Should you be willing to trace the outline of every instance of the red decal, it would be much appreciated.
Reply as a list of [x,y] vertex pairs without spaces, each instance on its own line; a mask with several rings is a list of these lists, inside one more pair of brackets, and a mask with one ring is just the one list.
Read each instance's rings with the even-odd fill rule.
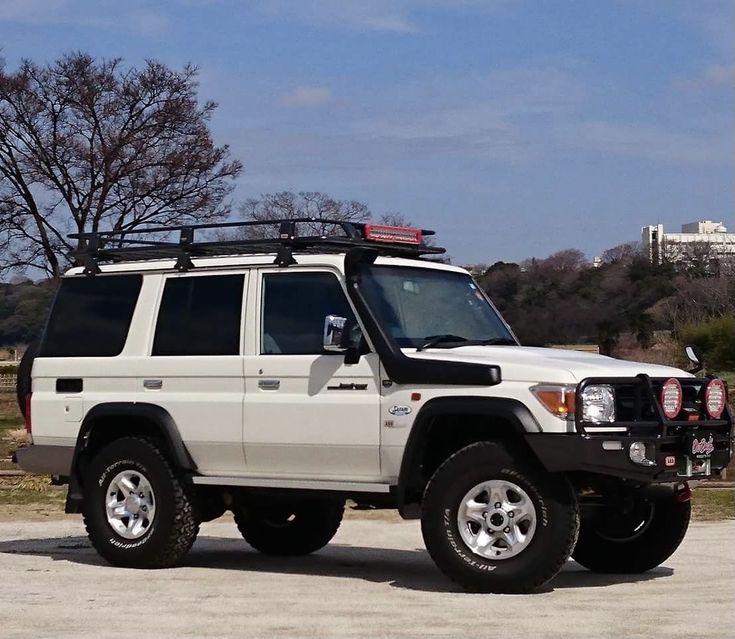
[[672,455],[670,455],[665,457],[665,465],[668,467],[675,466],[676,464],[676,457]]

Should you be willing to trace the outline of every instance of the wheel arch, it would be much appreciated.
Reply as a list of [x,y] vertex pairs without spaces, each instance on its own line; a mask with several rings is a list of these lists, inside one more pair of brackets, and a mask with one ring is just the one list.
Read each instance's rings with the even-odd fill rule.
[[85,465],[95,452],[110,442],[121,437],[132,435],[152,437],[160,442],[163,455],[179,470],[190,472],[196,470],[196,466],[182,439],[174,418],[163,408],[154,404],[131,402],[98,403],[88,411],[83,420],[78,434],[73,456],[66,507],[66,512],[79,512],[83,498],[83,486],[82,477]]
[[417,507],[429,478],[440,464],[459,448],[481,440],[510,442],[532,458],[536,456],[525,441],[526,434],[541,432],[540,426],[527,407],[520,401],[508,398],[485,398],[456,396],[431,399],[424,404],[417,415],[405,446],[395,496],[399,512],[403,518],[416,518],[419,514]]

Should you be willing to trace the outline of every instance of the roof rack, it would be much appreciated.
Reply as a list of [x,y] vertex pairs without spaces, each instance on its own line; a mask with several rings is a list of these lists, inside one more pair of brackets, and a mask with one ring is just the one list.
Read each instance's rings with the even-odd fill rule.
[[[309,253],[329,252],[334,253],[344,252],[353,247],[370,247],[382,255],[415,258],[428,254],[438,255],[446,252],[444,248],[426,245],[423,238],[435,234],[430,230],[338,220],[303,217],[304,218],[214,223],[104,231],[70,234],[68,238],[83,240],[82,247],[74,255],[84,266],[85,274],[92,275],[100,272],[99,262],[118,262],[154,259],[176,259],[175,268],[181,272],[193,268],[192,257],[276,253],[275,264],[284,267],[295,263],[293,256],[294,251]],[[205,239],[197,242],[196,233],[220,229],[242,229],[244,238],[219,240]],[[298,235],[298,225],[304,224],[332,227],[343,234],[309,235]],[[248,237],[248,231],[261,235],[269,227],[279,230],[275,237]],[[175,241],[150,239],[150,235],[176,233],[180,233]]]

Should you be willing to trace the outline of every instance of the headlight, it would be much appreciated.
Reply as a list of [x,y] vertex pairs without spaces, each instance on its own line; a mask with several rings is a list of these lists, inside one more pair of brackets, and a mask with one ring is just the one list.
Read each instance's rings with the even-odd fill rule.
[[582,402],[582,421],[594,423],[610,423],[616,420],[615,396],[613,388],[608,385],[592,385],[586,387],[582,392],[581,396]]

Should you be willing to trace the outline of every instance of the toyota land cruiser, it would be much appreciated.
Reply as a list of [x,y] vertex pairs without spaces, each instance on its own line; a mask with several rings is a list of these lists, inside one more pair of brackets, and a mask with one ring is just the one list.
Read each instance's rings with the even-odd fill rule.
[[[69,486],[65,511],[82,513],[92,545],[113,565],[144,568],[168,567],[181,562],[195,540],[200,524],[231,510],[242,536],[255,549],[271,555],[302,555],[326,546],[340,525],[346,498],[365,508],[395,508],[405,518],[419,518],[427,550],[443,573],[469,591],[528,592],[551,580],[570,556],[594,572],[642,572],[659,565],[675,551],[687,529],[690,513],[688,480],[716,476],[730,461],[732,425],[724,382],[667,367],[623,361],[587,353],[522,347],[485,294],[465,270],[430,259],[444,251],[423,241],[432,231],[337,221],[314,233],[309,219],[85,233],[81,262],[63,278],[39,346],[25,357],[18,390],[32,444],[16,452],[19,465],[28,471],[51,474]],[[231,239],[211,239],[210,232],[236,231]]]

